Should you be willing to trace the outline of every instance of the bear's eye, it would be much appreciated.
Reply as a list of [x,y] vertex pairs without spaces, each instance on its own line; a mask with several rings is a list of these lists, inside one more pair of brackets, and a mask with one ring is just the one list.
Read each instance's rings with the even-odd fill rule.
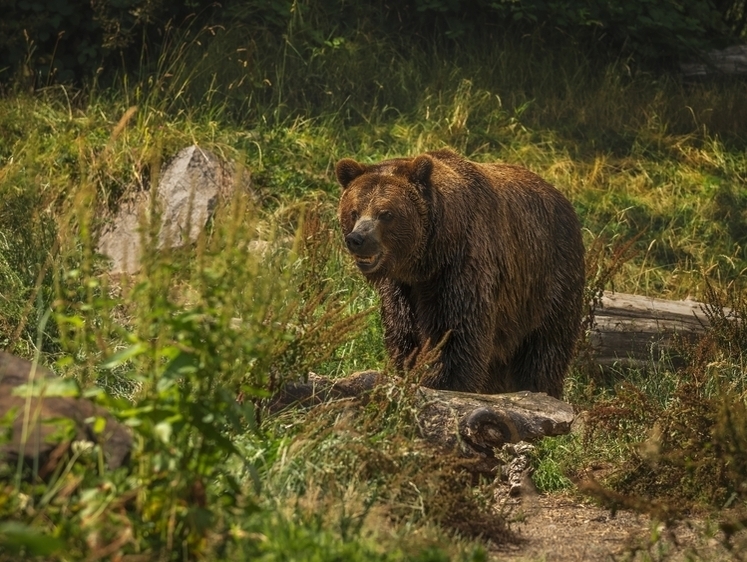
[[357,211],[352,211],[351,214],[351,218],[353,223],[356,223],[359,217],[359,215]]
[[378,217],[380,221],[387,222],[393,219],[395,217],[394,216],[391,211],[385,210],[379,213]]

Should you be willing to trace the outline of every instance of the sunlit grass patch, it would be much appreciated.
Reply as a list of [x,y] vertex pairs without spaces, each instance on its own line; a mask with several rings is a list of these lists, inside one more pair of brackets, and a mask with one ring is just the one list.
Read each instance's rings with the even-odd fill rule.
[[[459,49],[359,30],[346,36],[331,33],[306,50],[299,20],[282,36],[257,35],[242,24],[233,29],[182,30],[166,37],[164,52],[106,90],[55,87],[35,94],[7,95],[0,104],[0,346],[29,358],[36,356],[90,387],[108,390],[99,399],[135,428],[138,444],[131,472],[99,473],[96,458],[84,457],[48,489],[41,482],[3,490],[0,508],[34,539],[40,530],[65,542],[62,557],[79,558],[112,552],[168,558],[303,557],[397,560],[483,560],[485,540],[510,540],[502,514],[491,511],[492,485],[474,485],[452,462],[419,443],[400,387],[392,381],[364,409],[329,403],[316,410],[269,416],[254,407],[287,380],[300,380],[310,371],[333,378],[386,365],[377,299],[343,251],[337,224],[334,164],[342,156],[368,162],[450,146],[478,161],[501,161],[528,166],[569,196],[583,222],[585,242],[614,264],[614,276],[602,264],[590,274],[590,291],[607,288],[655,296],[704,298],[709,283],[738,290],[746,266],[747,220],[744,89],[740,84],[689,84],[632,70],[623,61],[601,63],[574,48],[547,50],[540,33],[516,38],[509,33],[485,43],[466,39]],[[606,484],[630,494],[665,495],[673,490],[688,502],[735,506],[744,501],[744,340],[723,321],[685,371],[660,362],[645,371],[621,371],[598,380],[576,370],[568,378],[566,398],[591,411],[586,432],[545,441],[537,447],[535,481],[541,492],[569,490],[590,464],[605,466]],[[143,226],[147,250],[143,270],[128,279],[112,279],[94,250],[97,234],[129,194],[152,190],[164,163],[191,143],[208,149],[252,174],[252,193],[224,203],[197,242],[179,250],[156,250],[147,221]],[[56,314],[44,327],[40,321],[53,307]],[[266,252],[249,250],[258,241]]]

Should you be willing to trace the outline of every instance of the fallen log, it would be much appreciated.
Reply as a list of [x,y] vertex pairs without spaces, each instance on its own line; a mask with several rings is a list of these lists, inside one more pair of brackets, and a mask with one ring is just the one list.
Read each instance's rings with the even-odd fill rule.
[[75,441],[91,442],[100,445],[109,468],[114,469],[127,464],[132,446],[133,438],[129,429],[118,422],[103,408],[87,399],[53,387],[62,380],[50,370],[0,350],[0,430],[8,432],[7,439],[0,443],[0,481],[18,466],[18,460],[31,469],[30,477],[45,478],[56,471],[60,463],[64,462]]
[[685,78],[702,78],[708,76],[720,75],[725,76],[742,76],[747,75],[747,45],[734,45],[721,50],[714,50],[700,54],[700,60],[681,63],[680,68]]
[[691,299],[675,301],[620,293],[605,292],[596,311],[590,336],[591,358],[603,368],[645,368],[655,364],[665,357],[676,365],[681,362],[674,345],[677,339],[692,340],[705,332],[709,323],[702,303]]
[[495,450],[510,444],[537,441],[545,437],[564,435],[570,432],[574,416],[573,408],[570,404],[544,394],[525,391],[496,395],[485,395],[437,390],[422,387],[418,389],[417,417],[419,433],[425,440],[437,447],[475,461],[470,468],[476,472],[491,473],[499,463],[495,456]]
[[[415,415],[420,436],[436,448],[473,460],[470,467],[474,472],[491,473],[499,463],[493,451],[511,443],[532,442],[545,437],[569,434],[574,415],[571,405],[542,393],[520,392],[495,395],[484,395],[419,387],[415,390],[414,401]],[[384,382],[384,376],[376,371],[365,371],[334,381],[311,373],[305,382],[288,383],[272,400],[268,406],[269,412],[277,412],[292,406],[312,406],[336,399],[366,400],[366,394]]]

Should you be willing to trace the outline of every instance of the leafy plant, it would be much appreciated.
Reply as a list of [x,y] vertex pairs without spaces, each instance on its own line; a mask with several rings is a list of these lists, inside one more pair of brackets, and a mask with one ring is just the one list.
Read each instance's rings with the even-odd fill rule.
[[[330,357],[357,329],[366,312],[351,315],[347,301],[315,284],[314,290],[296,290],[310,273],[322,273],[329,265],[332,246],[324,243],[327,231],[314,205],[297,205],[298,234],[292,243],[270,237],[265,253],[248,249],[259,229],[275,230],[273,217],[262,219],[246,195],[240,194],[219,209],[210,229],[194,248],[177,251],[157,250],[157,215],[142,228],[145,251],[139,276],[114,285],[99,273],[100,262],[93,251],[92,229],[96,186],[84,182],[67,219],[74,228],[60,240],[62,261],[58,262],[56,311],[62,349],[71,351],[62,365],[88,388],[98,380],[114,393],[89,392],[135,432],[136,446],[132,454],[133,471],[104,472],[89,452],[87,464],[75,455],[48,491],[43,487],[6,490],[5,505],[11,515],[25,496],[34,509],[14,515],[20,526],[6,529],[6,542],[30,554],[22,526],[43,515],[52,535],[64,538],[65,552],[100,556],[115,552],[149,552],[159,556],[192,558],[232,548],[245,548],[256,539],[239,529],[254,524],[250,516],[260,509],[258,468],[233,442],[248,431],[259,444],[267,439],[258,428],[260,402],[291,377],[298,378]],[[233,471],[226,469],[234,459],[238,462]]]
[[723,299],[711,288],[707,313],[710,320],[710,331],[698,344],[690,349],[688,366],[678,373],[664,374],[674,379],[670,385],[647,383],[636,385],[625,383],[618,388],[614,397],[597,402],[589,412],[589,423],[585,438],[587,445],[615,440],[622,444],[624,450],[622,466],[607,483],[615,490],[632,496],[625,505],[642,506],[635,497],[657,498],[659,508],[665,509],[672,515],[689,504],[681,502],[703,503],[718,507],[744,501],[745,434],[742,429],[747,421],[744,399],[743,342],[745,303],[741,297],[733,297],[731,309],[725,307]]

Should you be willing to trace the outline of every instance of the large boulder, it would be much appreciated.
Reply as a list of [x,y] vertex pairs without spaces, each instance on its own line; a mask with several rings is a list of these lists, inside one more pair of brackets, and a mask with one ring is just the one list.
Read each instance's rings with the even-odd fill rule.
[[0,464],[15,468],[21,457],[26,466],[34,469],[42,479],[52,473],[75,441],[85,441],[101,444],[108,467],[114,469],[127,463],[134,439],[129,430],[117,421],[106,411],[89,400],[60,392],[54,383],[62,380],[49,370],[13,355],[0,351],[0,429],[9,429],[8,439],[0,445]]
[[[194,145],[181,150],[163,169],[155,192],[156,204],[160,217],[157,248],[178,247],[195,241],[212,215],[219,200],[230,198],[238,185],[249,188],[248,174],[237,174],[233,167],[222,162],[215,154]],[[111,273],[133,273],[139,270],[142,251],[140,227],[144,224],[148,224],[151,208],[150,192],[140,192],[129,200],[121,202],[118,213],[102,232],[97,248],[98,252],[111,258]]]

